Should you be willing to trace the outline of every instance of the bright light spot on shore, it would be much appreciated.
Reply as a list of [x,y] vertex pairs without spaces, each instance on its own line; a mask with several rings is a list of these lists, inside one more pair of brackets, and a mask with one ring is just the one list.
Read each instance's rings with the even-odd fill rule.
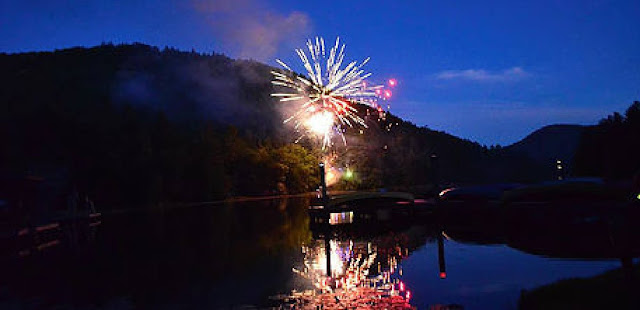
[[637,200],[638,198],[640,201],[640,192],[637,196]]

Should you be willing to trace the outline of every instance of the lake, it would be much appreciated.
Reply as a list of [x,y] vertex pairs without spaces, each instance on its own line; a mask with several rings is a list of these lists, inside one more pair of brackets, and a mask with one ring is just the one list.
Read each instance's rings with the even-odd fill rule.
[[[317,303],[330,301],[336,304],[367,302],[422,309],[517,309],[521,294],[568,278],[590,278],[621,267],[621,260],[611,255],[587,255],[575,257],[559,235],[555,240],[545,232],[515,239],[481,229],[463,229],[426,218],[384,224],[374,223],[364,225],[340,224],[318,228],[310,222],[307,199],[292,198],[108,214],[104,214],[99,225],[77,228],[70,232],[68,228],[27,243],[3,243],[1,252],[0,309],[182,309],[293,308],[314,309]],[[593,247],[597,248],[600,241],[593,241]]]

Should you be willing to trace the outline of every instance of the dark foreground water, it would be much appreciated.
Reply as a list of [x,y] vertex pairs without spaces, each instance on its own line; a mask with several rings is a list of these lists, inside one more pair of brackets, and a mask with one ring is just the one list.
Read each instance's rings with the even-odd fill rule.
[[[453,229],[427,219],[389,225],[341,226],[331,230],[311,228],[305,199],[286,199],[103,216],[100,225],[68,229],[27,243],[3,245],[0,260],[0,309],[211,309],[293,307],[315,309],[315,303],[331,300],[356,303],[367,298],[419,309],[478,309],[517,309],[521,294],[568,278],[589,278],[620,267],[622,261],[606,253],[599,255],[597,249],[600,239],[593,241],[594,249],[587,259],[578,257],[567,244],[552,244],[554,239],[547,236],[537,239],[535,233],[515,241],[500,235],[457,228]],[[351,288],[353,296],[336,295]]]

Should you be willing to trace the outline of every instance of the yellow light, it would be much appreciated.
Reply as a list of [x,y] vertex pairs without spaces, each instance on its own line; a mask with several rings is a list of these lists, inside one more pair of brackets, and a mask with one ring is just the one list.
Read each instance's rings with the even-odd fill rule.
[[640,201],[640,192],[637,196],[637,200],[638,198]]

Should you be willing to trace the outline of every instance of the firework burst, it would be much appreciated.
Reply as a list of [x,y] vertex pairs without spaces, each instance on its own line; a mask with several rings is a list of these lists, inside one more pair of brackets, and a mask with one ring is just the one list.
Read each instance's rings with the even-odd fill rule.
[[359,126],[367,128],[365,120],[357,114],[356,104],[361,104],[383,111],[377,103],[378,99],[386,100],[390,98],[391,92],[380,85],[371,85],[365,80],[372,75],[363,69],[369,58],[361,62],[353,61],[342,67],[345,55],[345,45],[337,38],[335,44],[329,50],[325,50],[325,41],[321,38],[307,41],[308,57],[305,49],[295,49],[306,71],[307,76],[301,76],[295,73],[287,64],[280,60],[276,60],[285,70],[284,72],[272,71],[274,79],[271,83],[288,90],[284,92],[271,94],[282,102],[296,104],[296,111],[286,119],[283,123],[294,122],[295,128],[301,135],[296,142],[305,136],[316,136],[321,138],[323,150],[331,145],[333,136],[338,134],[346,144],[343,133],[347,127]]

